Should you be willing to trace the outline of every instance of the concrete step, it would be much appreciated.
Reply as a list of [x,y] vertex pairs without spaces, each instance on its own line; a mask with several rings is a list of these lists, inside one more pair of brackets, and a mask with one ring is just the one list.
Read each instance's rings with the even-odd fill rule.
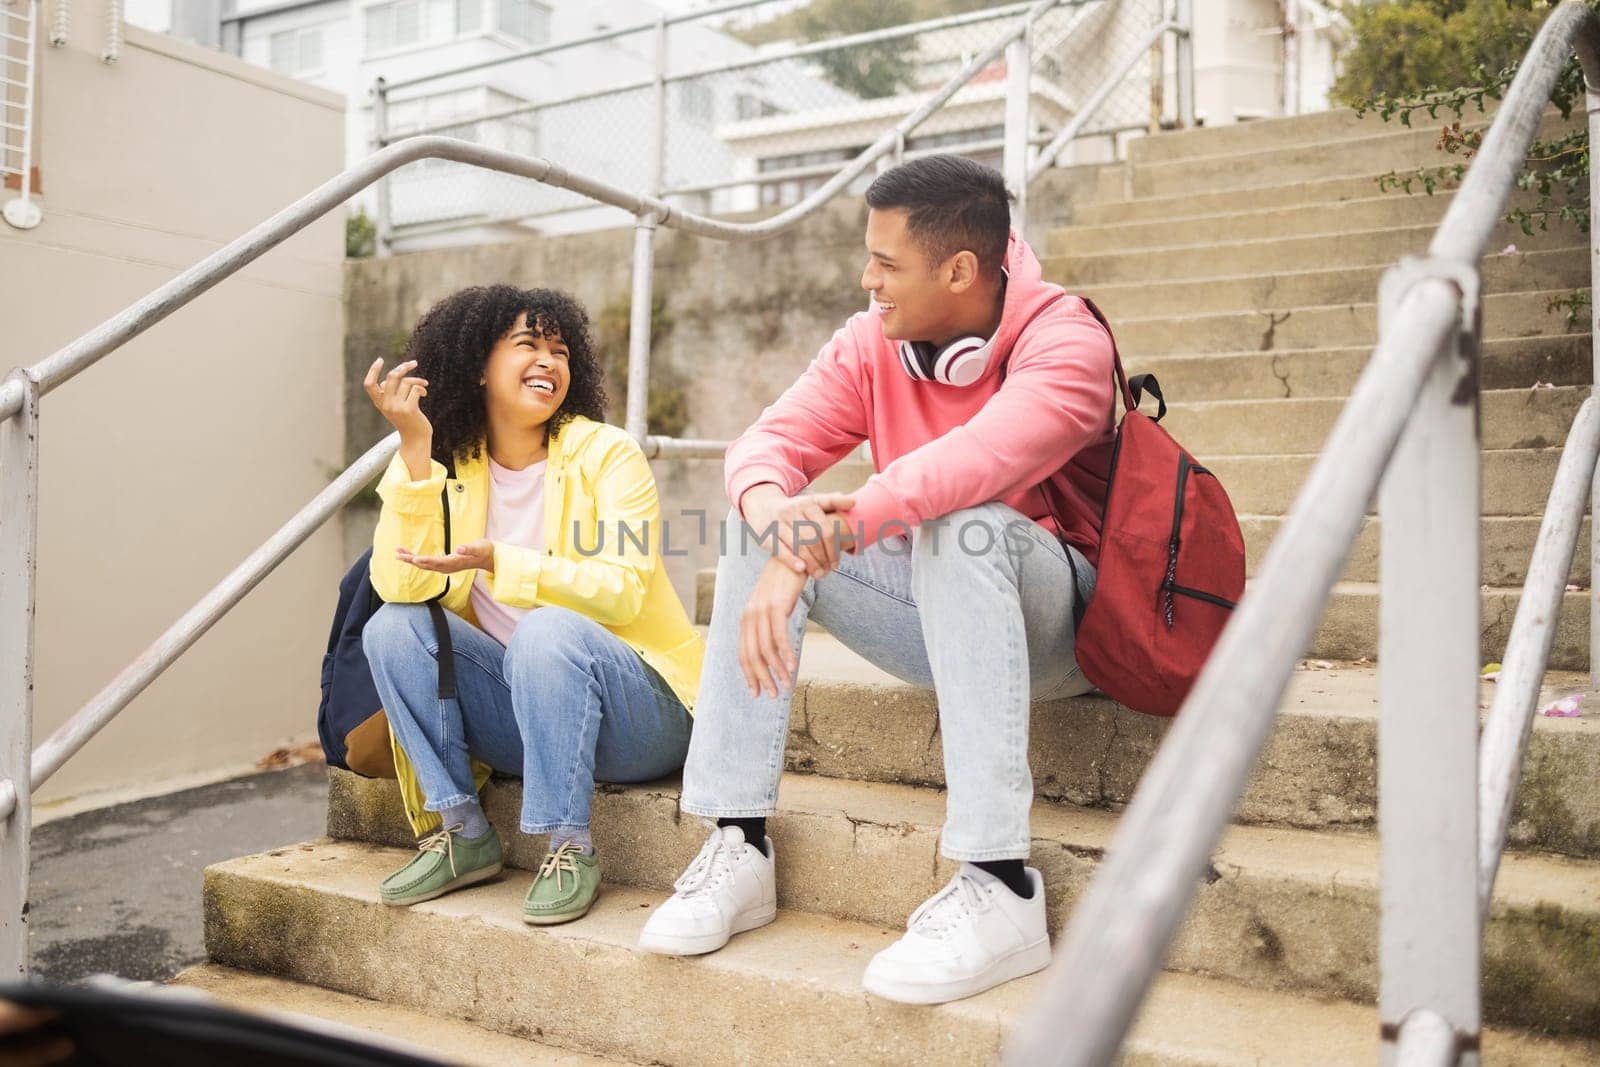
[[[1130,356],[1124,363],[1129,374],[1154,373],[1170,403],[1177,403],[1349,396],[1372,354],[1372,344],[1332,348],[1302,348],[1268,352],[1249,351],[1191,356]],[[1495,339],[1483,343],[1480,387],[1490,391],[1527,389],[1539,383],[1576,386],[1589,384],[1593,376],[1593,341],[1584,333],[1560,333],[1545,336]]]
[[1164,196],[1127,196],[1103,197],[1073,205],[1070,220],[1071,225],[1097,225],[1122,222],[1129,223],[1272,208],[1290,208],[1310,204],[1328,203],[1369,198],[1377,195],[1408,196],[1402,191],[1382,193],[1379,182],[1386,169],[1365,174],[1318,178],[1272,185],[1260,185],[1240,190],[1180,192]]
[[[1153,356],[1373,346],[1378,338],[1379,308],[1374,301],[1287,309],[1139,317],[1124,316],[1112,324],[1120,351],[1128,360]],[[1484,298],[1484,335],[1488,340],[1557,335],[1571,332],[1565,313],[1551,312],[1550,301],[1567,293],[1543,291],[1494,294]]]
[[[1522,586],[1541,522],[1539,517],[1485,517],[1480,526],[1483,583],[1492,586]],[[1368,583],[1377,581],[1379,574],[1379,520],[1367,518],[1342,574],[1343,581]],[[1239,515],[1239,520],[1247,551],[1247,575],[1254,576],[1266,550],[1284,522],[1281,516]],[[1589,524],[1585,520],[1569,572],[1568,583],[1588,586],[1590,573]]]
[[[1250,455],[1198,455],[1198,460],[1216,474],[1226,488],[1237,514],[1286,515],[1289,511],[1318,457],[1314,454]],[[1508,450],[1485,450],[1482,454],[1483,514],[1489,516],[1532,516],[1544,513],[1560,456],[1560,448],[1531,448]],[[1375,500],[1368,511],[1376,511]]]
[[[1067,256],[1285,236],[1427,225],[1437,227],[1453,199],[1448,195],[1406,195],[1380,194],[1365,198],[1281,208],[1271,208],[1138,222],[1122,222],[1064,227],[1050,232],[1048,242],[1049,254]],[[1506,206],[1532,208],[1537,198],[1531,194],[1519,194]]]
[[[1402,256],[1424,253],[1437,229],[1427,225],[1194,244],[1070,256],[1050,261],[1051,277],[1071,291],[1109,284],[1208,278],[1230,278],[1242,275],[1390,265]],[[1582,236],[1556,229],[1529,237],[1507,223],[1500,223],[1494,231],[1488,249],[1491,253],[1513,244],[1523,251],[1545,251],[1580,246]]]
[[[1300,181],[1315,181],[1337,176],[1362,176],[1396,170],[1403,172],[1461,162],[1462,158],[1437,150],[1440,124],[1423,129],[1394,125],[1359,136],[1329,142],[1317,140],[1298,144],[1271,141],[1245,151],[1225,151],[1210,155],[1131,164],[1131,186],[1134,197],[1155,197],[1241,189]],[[1576,126],[1551,113],[1539,127],[1540,136],[1556,136]],[[1468,122],[1468,127],[1482,127],[1483,122]]]
[[[208,868],[205,885],[207,947],[215,962],[399,1004],[614,1057],[678,1064],[768,1063],[774,1049],[811,1048],[824,1033],[828,1058],[841,1063],[908,1064],[990,1062],[1042,985],[1038,975],[960,1002],[931,1008],[898,1005],[863,996],[858,982],[868,959],[898,935],[880,925],[784,910],[776,922],[702,958],[674,959],[644,955],[633,947],[645,916],[664,894],[612,885],[581,922],[533,930],[519,922],[526,877],[508,877],[407,909],[385,908],[376,898],[378,880],[405,860],[407,852],[358,843],[318,842],[234,861]],[[1227,968],[1333,986],[1349,998],[1369,996],[1375,967],[1375,881],[1361,869],[1366,843],[1334,838],[1314,856],[1279,845],[1225,845],[1213,880],[1202,889],[1179,957],[1209,940]],[[1501,877],[1508,887],[1489,926],[1487,1015],[1549,1020],[1566,1033],[1592,1025],[1596,958],[1559,943],[1592,913],[1595,889],[1560,862],[1514,857]],[[1128,1052],[1140,1063],[1327,1062],[1328,1049],[1373,1042],[1372,1018],[1338,1041],[1299,1028],[1278,1030],[1305,1001],[1279,995],[1272,1012],[1253,1020],[1240,1008],[1269,1006],[1238,986],[1199,979],[1163,979],[1137,1025]],[[776,844],[791,870],[832,858],[848,860],[845,870],[815,870],[815,892],[832,893],[853,884],[857,897],[886,915],[937,882],[929,828],[921,824],[857,825],[821,803]],[[1516,1035],[1498,1038],[1501,1060],[1549,1063],[1590,1055],[1595,1046]],[[1038,850],[1062,901],[1090,874],[1095,858],[1047,845]],[[1240,1026],[1195,1025],[1201,990],[1225,991],[1235,1005],[1217,1016]],[[691,829],[684,825],[659,840],[656,861]],[[1543,877],[1539,897],[1525,898],[1523,883]],[[1530,919],[1541,898],[1547,902],[1540,924]],[[382,945],[382,951],[351,951],[351,945]]]
[[[1378,675],[1372,664],[1328,664],[1309,660],[1293,675],[1268,745],[1234,814],[1242,824],[1317,829],[1370,830],[1376,813],[1375,755]],[[829,634],[811,635],[804,646],[786,752],[788,769],[836,778],[937,788],[945,787],[936,698],[931,692],[907,685],[855,655]],[[1042,800],[1116,811],[1128,802],[1170,721],[1134,713],[1097,694],[1034,704],[1030,732],[1030,756],[1036,796]],[[1600,717],[1575,719],[1536,718],[1510,838],[1512,846],[1600,858]],[[413,838],[401,815],[396,786],[330,770],[329,835],[390,845],[407,845]],[[1545,679],[1542,702],[1587,689],[1587,676],[1554,671]],[[595,800],[600,810],[613,803],[618,790],[605,785]],[[1493,683],[1484,682],[1481,701],[1485,710],[1492,699]]]
[[1253,151],[1283,144],[1326,144],[1408,129],[1397,121],[1386,122],[1374,112],[1360,117],[1353,109],[1342,108],[1297,116],[1268,118],[1217,126],[1169,131],[1128,142],[1128,160],[1141,164]]
[[205,993],[228,1006],[430,1057],[463,1067],[600,1067],[625,1062],[562,1049],[494,1031],[423,1010],[384,1003],[281,978],[204,963],[178,974],[172,984]]
[[[1071,257],[1052,257],[1044,261],[1045,278],[1095,300],[1116,327],[1122,318],[1148,317],[1156,308],[1189,314],[1290,309],[1302,307],[1375,302],[1381,277],[1390,265],[1271,272],[1224,278],[1068,285]],[[1550,290],[1565,293],[1590,287],[1590,268],[1587,248],[1574,248],[1540,252],[1492,253],[1480,261],[1481,278],[1485,294]]]
[[[1378,586],[1372,583],[1338,582],[1308,653],[1310,657],[1333,660],[1377,659],[1378,649]],[[1563,598],[1548,667],[1557,670],[1586,671],[1588,667],[1589,592],[1566,593]],[[1505,650],[1521,589],[1487,586],[1481,591],[1480,624],[1480,656],[1483,663],[1499,661]]]
[[[1308,397],[1170,404],[1162,426],[1191,453],[1211,456],[1309,453],[1319,451],[1347,402],[1341,397]],[[1577,411],[1590,392],[1589,386],[1565,386],[1546,388],[1485,391],[1482,395],[1482,445],[1487,450],[1543,449],[1562,445]]]

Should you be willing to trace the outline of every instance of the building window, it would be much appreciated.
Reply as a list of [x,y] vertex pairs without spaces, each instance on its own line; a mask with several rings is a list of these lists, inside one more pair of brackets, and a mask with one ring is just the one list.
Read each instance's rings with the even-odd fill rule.
[[322,71],[324,65],[323,48],[323,32],[321,28],[315,27],[278,32],[270,36],[270,65],[273,70],[290,75],[303,75]]
[[544,43],[549,40],[550,26],[550,13],[548,8],[534,0],[497,0],[497,28],[500,32],[528,45]]
[[483,24],[483,0],[392,0],[366,9],[366,52],[370,55],[419,45],[425,42],[441,42],[481,31]]
[[752,93],[742,92],[736,95],[735,102],[737,119],[741,121],[770,117],[781,113],[781,109],[767,100]]
[[[764,158],[758,160],[758,171],[763,174],[776,173],[829,164],[843,164],[853,159],[867,147],[831,149]],[[817,175],[762,182],[759,187],[761,206],[766,207],[780,207],[797,203],[820,188],[833,176],[830,172]]]

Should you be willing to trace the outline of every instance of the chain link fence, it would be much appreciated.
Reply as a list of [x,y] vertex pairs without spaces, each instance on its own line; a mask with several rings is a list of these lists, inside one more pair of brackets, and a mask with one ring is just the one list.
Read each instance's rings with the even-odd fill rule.
[[[445,134],[548,159],[630,189],[656,190],[690,211],[717,214],[781,209],[802,200],[1011,29],[1028,4],[1011,3],[912,25],[812,41],[782,31],[796,26],[793,0],[773,0],[735,16],[678,22],[667,27],[663,95],[656,95],[656,28],[528,58],[480,75],[486,82],[389,101],[390,140],[420,132]],[[570,193],[440,160],[405,167],[391,179],[391,222],[394,239],[415,247],[431,234],[451,234],[448,243],[498,239],[531,231],[562,232],[628,224],[627,215]],[[1161,21],[1166,0],[1079,0],[1049,10],[1034,23],[1030,88],[1031,140],[1042,148]],[[907,139],[904,153],[957,152],[1000,167],[1009,74],[1003,57],[984,69]],[[1151,128],[1160,91],[1159,47],[1109,97],[1062,160],[1114,158],[1120,135]],[[761,21],[767,7],[781,15],[777,23]],[[857,193],[871,180],[870,172],[857,181]]]

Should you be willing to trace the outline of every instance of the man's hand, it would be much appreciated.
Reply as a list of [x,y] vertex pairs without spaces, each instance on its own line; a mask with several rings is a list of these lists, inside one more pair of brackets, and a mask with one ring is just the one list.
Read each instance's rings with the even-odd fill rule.
[[0,1067],[42,1067],[67,1061],[74,1056],[74,1046],[71,1040],[49,1030],[49,1024],[57,1018],[56,1013],[24,1007],[11,1001],[0,1000]]
[[778,559],[771,559],[763,571],[741,616],[739,651],[740,663],[752,697],[760,696],[764,691],[776,698],[781,688],[792,688],[797,664],[796,656],[787,632],[790,618],[808,579],[804,571],[795,571]]
[[495,557],[494,541],[480,540],[458,546],[448,555],[418,555],[403,547],[396,548],[395,553],[397,559],[426,571],[448,574],[469,569],[477,569],[489,574],[493,574]]
[[853,495],[839,493],[803,494],[790,498],[776,485],[764,482],[746,492],[739,504],[745,521],[759,538],[766,538],[771,530],[778,537],[773,556],[796,573],[820,579],[837,567],[840,556],[855,541],[848,526],[838,515],[854,507]]

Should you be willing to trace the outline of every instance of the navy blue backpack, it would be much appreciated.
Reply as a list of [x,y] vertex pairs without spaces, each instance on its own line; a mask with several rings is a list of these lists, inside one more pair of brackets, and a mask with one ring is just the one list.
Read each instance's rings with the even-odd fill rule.
[[[384,604],[370,581],[371,549],[366,550],[340,582],[339,597],[321,669],[321,698],[317,717],[319,737],[329,766],[350,770],[368,777],[395,777],[387,721],[362,644],[364,625]],[[455,699],[456,691],[452,646],[446,617],[440,601],[449,586],[447,575],[444,590],[427,602],[439,648],[439,700]],[[451,552],[451,535],[447,494],[442,492],[445,555]]]

